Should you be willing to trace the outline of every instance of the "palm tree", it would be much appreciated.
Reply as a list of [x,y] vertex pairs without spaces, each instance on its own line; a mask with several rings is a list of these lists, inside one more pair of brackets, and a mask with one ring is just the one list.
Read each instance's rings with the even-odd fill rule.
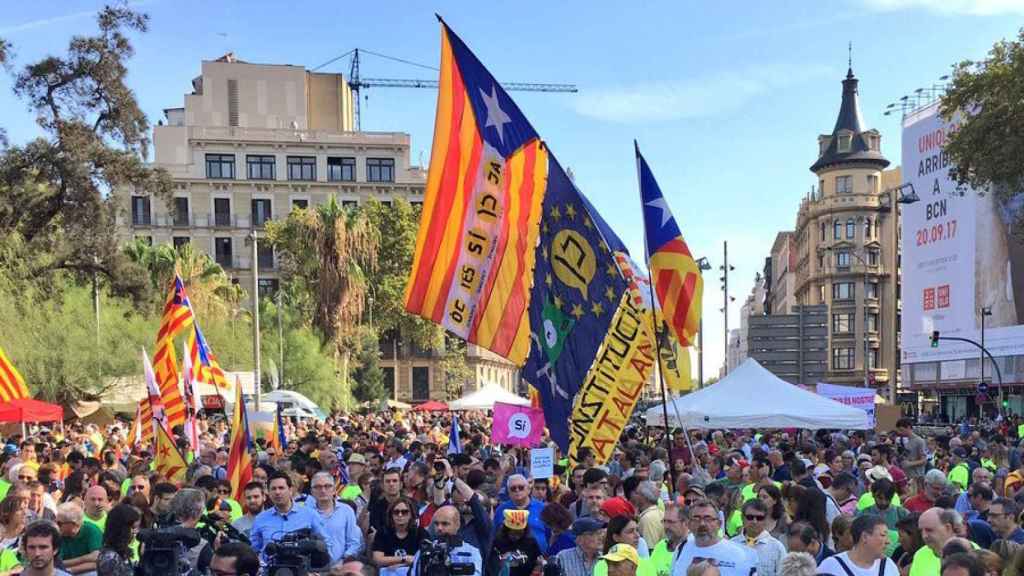
[[232,284],[221,266],[206,254],[195,250],[190,243],[175,248],[169,244],[152,246],[139,239],[124,246],[124,252],[128,258],[148,272],[153,289],[161,306],[166,295],[166,291],[176,272],[181,276],[194,309],[203,319],[210,316],[227,317],[235,305],[244,298],[244,292],[238,285]]

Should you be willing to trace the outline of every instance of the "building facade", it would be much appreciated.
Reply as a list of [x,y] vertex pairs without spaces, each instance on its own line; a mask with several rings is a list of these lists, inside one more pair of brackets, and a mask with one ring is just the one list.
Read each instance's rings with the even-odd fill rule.
[[795,271],[797,260],[797,255],[793,231],[784,231],[778,233],[772,247],[770,257],[766,259],[765,275],[768,292],[765,297],[765,314],[790,314],[796,305],[795,296]]
[[828,307],[828,366],[825,379],[834,384],[878,386],[884,395],[895,394],[898,360],[898,246],[894,191],[901,182],[899,169],[886,170],[890,163],[880,152],[881,133],[865,127],[858,104],[858,81],[850,70],[844,80],[840,110],[832,133],[818,136],[818,158],[810,168],[817,178],[817,186],[800,205],[791,250],[795,249],[795,263],[792,276],[794,302],[801,306],[824,305]]
[[[333,198],[343,206],[356,206],[373,197],[386,205],[401,197],[414,204],[422,204],[427,171],[410,163],[410,135],[400,132],[354,132],[352,92],[342,75],[310,72],[300,66],[246,63],[229,54],[216,60],[203,62],[201,75],[192,81],[192,91],[184,96],[183,107],[165,109],[165,119],[154,128],[154,165],[166,169],[173,178],[173,199],[170,205],[135,190],[116,190],[123,209],[117,224],[124,239],[141,238],[150,243],[188,244],[212,257],[235,282],[252,292],[254,266],[258,272],[258,290],[263,297],[276,291],[281,280],[278,261],[271,247],[258,241],[266,221],[285,218],[294,208],[312,208]],[[438,365],[441,353],[419,349],[382,337],[382,365],[394,399],[409,401],[443,398],[444,389]],[[467,389],[493,380],[513,391],[518,379],[514,367],[499,358],[473,350],[467,357],[477,379],[466,384]],[[255,256],[250,237],[258,238]]]
[[749,318],[747,354],[775,375],[791,383],[811,386],[826,379],[828,371],[828,307],[824,305],[794,306],[789,313],[754,316]]

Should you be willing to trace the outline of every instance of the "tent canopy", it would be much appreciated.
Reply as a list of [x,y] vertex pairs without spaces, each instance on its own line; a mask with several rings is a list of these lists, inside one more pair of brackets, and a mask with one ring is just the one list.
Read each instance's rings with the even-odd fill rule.
[[[756,360],[749,358],[717,383],[673,400],[667,406],[669,425],[691,428],[734,428],[869,429],[871,425],[865,412],[805,390],[779,378],[760,365]],[[646,421],[649,426],[664,426],[664,405],[660,404],[646,411]]]
[[60,405],[52,404],[37,400],[25,398],[0,404],[0,422],[54,422],[63,420],[63,409]]
[[448,410],[448,405],[443,402],[433,400],[429,400],[414,407],[413,411],[423,412],[432,411],[444,411]]
[[480,389],[457,400],[450,402],[448,406],[450,410],[455,411],[478,410],[491,410],[496,402],[525,406],[530,406],[530,401],[516,395],[493,383],[489,383]]

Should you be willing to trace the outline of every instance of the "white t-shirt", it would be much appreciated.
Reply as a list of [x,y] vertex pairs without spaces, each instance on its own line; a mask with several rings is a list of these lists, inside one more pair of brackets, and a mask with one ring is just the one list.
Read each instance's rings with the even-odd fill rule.
[[[688,568],[697,559],[713,559],[717,564],[722,576],[755,576],[758,559],[756,553],[753,549],[725,540],[721,540],[712,546],[702,547],[697,546],[695,542],[687,542],[678,553],[673,563],[671,576],[685,576]],[[847,576],[844,574],[836,576]]]
[[[875,560],[871,567],[866,569],[860,567],[850,560],[847,551],[839,554],[832,556],[822,561],[817,570],[817,574],[827,574],[833,576],[850,576],[837,559],[842,559],[852,576],[879,576],[879,564],[880,560]],[[888,558],[884,558],[885,566],[883,576],[899,576],[899,570],[894,562]]]

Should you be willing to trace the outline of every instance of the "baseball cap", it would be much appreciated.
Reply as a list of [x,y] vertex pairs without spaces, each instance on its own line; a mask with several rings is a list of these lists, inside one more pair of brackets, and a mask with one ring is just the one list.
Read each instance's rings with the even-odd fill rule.
[[628,561],[632,562],[635,566],[639,566],[639,556],[635,548],[629,544],[619,543],[611,547],[607,553],[600,557],[607,561],[615,562]]
[[964,459],[968,457],[967,450],[962,447],[958,446],[951,451],[951,453],[959,458]]
[[359,464],[366,465],[367,463],[365,456],[359,453],[352,453],[349,457],[347,463],[350,464]]
[[578,536],[605,528],[606,524],[598,519],[591,517],[582,517],[574,521],[571,526],[571,531],[574,536]]
[[883,478],[892,482],[893,479],[888,470],[884,466],[878,465],[866,471],[865,476],[871,483]]
[[610,518],[614,518],[620,516],[634,517],[636,514],[636,509],[630,502],[621,497],[614,497],[606,500],[600,507],[603,512]]

